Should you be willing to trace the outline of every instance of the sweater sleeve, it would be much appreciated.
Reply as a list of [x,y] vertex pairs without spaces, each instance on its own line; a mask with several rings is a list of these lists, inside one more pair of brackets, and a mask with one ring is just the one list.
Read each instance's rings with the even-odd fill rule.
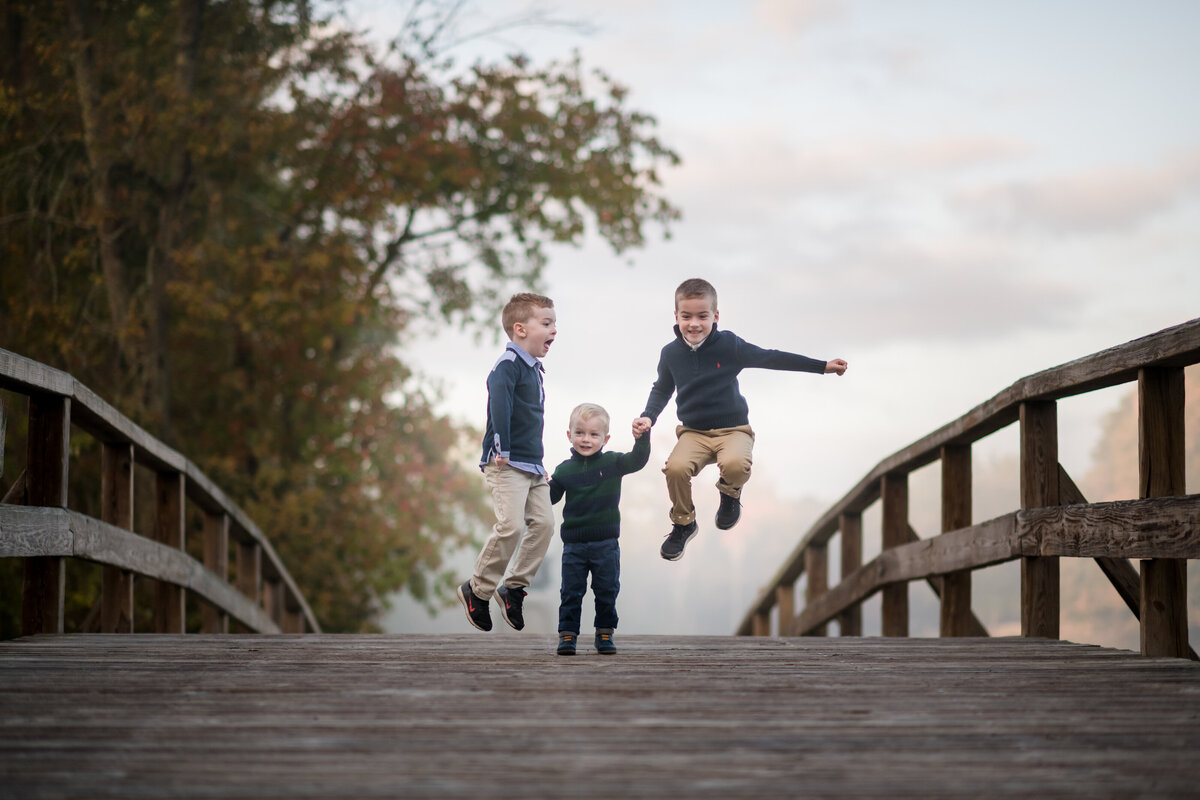
[[552,505],[558,503],[562,498],[566,488],[557,480],[557,470],[555,474],[549,481],[550,497]]
[[737,356],[742,368],[762,368],[775,370],[805,372],[820,374],[824,373],[827,362],[801,355],[779,350],[763,349],[738,337],[737,342]]
[[674,379],[668,367],[664,347],[664,351],[660,356],[658,367],[658,375],[652,387],[642,416],[648,417],[652,423],[656,422],[676,388]]
[[515,389],[518,374],[515,360],[501,360],[488,376],[487,385],[489,394],[488,407],[494,433],[494,439],[491,445],[495,455],[506,458],[510,456],[512,443],[511,432],[511,422]]
[[623,476],[641,470],[648,461],[650,453],[650,435],[648,431],[635,441],[632,451],[628,453],[622,453],[617,460],[618,469]]

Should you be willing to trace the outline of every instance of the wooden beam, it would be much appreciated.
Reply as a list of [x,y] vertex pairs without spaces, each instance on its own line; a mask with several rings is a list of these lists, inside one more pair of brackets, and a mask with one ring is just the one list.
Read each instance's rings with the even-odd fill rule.
[[[1058,504],[1058,456],[1057,409],[1054,401],[1024,402],[1020,408],[1021,509],[1041,508]],[[1059,638],[1060,622],[1060,577],[1058,561],[1053,557],[1036,556],[1021,558],[1021,634],[1027,637]]]
[[[942,512],[942,533],[970,526],[972,521],[972,464],[971,449],[969,445],[948,445],[941,448]],[[972,589],[972,574],[970,570],[961,570],[946,574],[943,578],[940,599],[939,635],[943,637],[969,636],[973,634],[971,605]]]
[[[806,552],[806,571],[807,575],[806,604],[813,601],[828,590],[828,567],[827,546],[813,544]],[[823,624],[805,632],[806,635],[821,636],[827,636],[827,626]]]
[[768,614],[756,614],[753,619],[753,626],[752,635],[765,637],[770,635],[770,619]]
[[[882,547],[884,552],[906,543],[909,528],[908,515],[908,477],[906,473],[889,473],[883,477],[881,487],[882,505]],[[884,637],[904,637],[908,635],[909,627],[908,588],[905,581],[897,581],[884,586],[882,590],[881,632]]]
[[1200,495],[1188,495],[1183,497],[1161,498],[1033,509],[1017,513],[1018,538],[1017,547],[1022,556],[1050,556],[1175,559],[1200,558]]
[[[839,516],[839,528],[841,540],[841,554],[840,577],[843,581],[851,574],[862,566],[862,523],[860,514],[845,513]],[[862,613],[860,605],[853,605],[838,614],[839,636],[862,636]]]
[[[1138,379],[1139,485],[1141,498],[1155,498],[1177,496],[1185,493],[1185,393],[1183,368],[1141,368]],[[1187,597],[1186,560],[1153,558],[1141,562],[1141,652],[1145,656],[1186,658],[1190,654],[1187,631]]]
[[[70,398],[39,394],[29,396],[26,484],[26,502],[31,506],[65,508],[67,504],[67,487],[70,433]],[[27,558],[24,564],[22,619],[23,635],[64,632],[65,582],[65,561],[59,556]]]
[[[185,551],[185,511],[184,500],[185,484],[183,474],[178,472],[160,472],[156,474],[155,539],[167,547]],[[185,633],[185,590],[182,586],[160,581],[156,588],[155,619],[157,633]]]
[[[117,443],[103,442],[101,456],[101,520],[124,529],[134,530],[134,451],[131,443]],[[100,633],[132,633],[134,629],[133,613],[134,603],[134,575],[129,571],[107,565],[102,568]]]
[[776,591],[776,606],[778,610],[778,629],[780,637],[793,635],[792,631],[795,613],[795,586],[790,584],[778,587]]
[[[204,544],[204,566],[223,580],[228,580],[228,550],[229,518],[228,514],[205,511],[203,532]],[[202,633],[228,633],[229,616],[214,605],[206,602],[202,606]]]

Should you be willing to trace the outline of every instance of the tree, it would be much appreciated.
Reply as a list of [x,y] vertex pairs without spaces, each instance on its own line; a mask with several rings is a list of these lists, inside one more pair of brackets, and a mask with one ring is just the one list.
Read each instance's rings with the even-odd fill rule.
[[384,53],[375,53],[360,37],[311,14],[308,3],[264,0],[10,0],[0,7],[0,112],[0,341],[3,346],[71,372],[136,421],[192,458],[260,523],[329,630],[369,629],[382,609],[382,597],[406,585],[422,598],[437,589],[442,552],[471,538],[487,516],[474,470],[475,432],[438,415],[428,385],[404,365],[403,345],[424,320],[440,318],[468,326],[491,318],[511,290],[539,287],[547,243],[578,243],[591,227],[619,252],[642,244],[648,224],[666,229],[679,213],[659,194],[658,170],[678,158],[654,137],[654,119],[625,107],[626,91],[603,73],[586,74],[579,58],[538,68],[522,56],[460,68],[438,48],[453,6],[417,4],[398,40]]

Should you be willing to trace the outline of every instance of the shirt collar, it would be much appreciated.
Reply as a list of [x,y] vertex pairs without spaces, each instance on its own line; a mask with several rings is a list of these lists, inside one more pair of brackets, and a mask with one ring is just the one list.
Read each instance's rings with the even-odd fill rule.
[[540,369],[544,371],[544,367],[541,361],[530,354],[518,345],[511,341],[506,344],[506,349],[512,349],[527,365]]

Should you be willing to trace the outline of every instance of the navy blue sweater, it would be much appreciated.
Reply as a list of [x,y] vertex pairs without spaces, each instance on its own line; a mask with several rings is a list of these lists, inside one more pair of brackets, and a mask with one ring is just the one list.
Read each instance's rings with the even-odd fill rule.
[[509,458],[512,466],[529,465],[543,472],[544,395],[541,362],[510,342],[487,377],[488,397],[487,423],[482,445],[481,466],[488,464],[496,455]]
[[699,430],[710,430],[748,425],[748,405],[739,388],[737,377],[741,370],[748,368],[761,368],[824,374],[827,362],[783,351],[763,349],[747,342],[730,331],[719,331],[715,324],[708,338],[694,351],[682,337],[678,325],[674,328],[676,339],[662,348],[658,369],[658,376],[652,387],[643,416],[655,422],[672,395],[676,393],[677,415],[682,425]]

